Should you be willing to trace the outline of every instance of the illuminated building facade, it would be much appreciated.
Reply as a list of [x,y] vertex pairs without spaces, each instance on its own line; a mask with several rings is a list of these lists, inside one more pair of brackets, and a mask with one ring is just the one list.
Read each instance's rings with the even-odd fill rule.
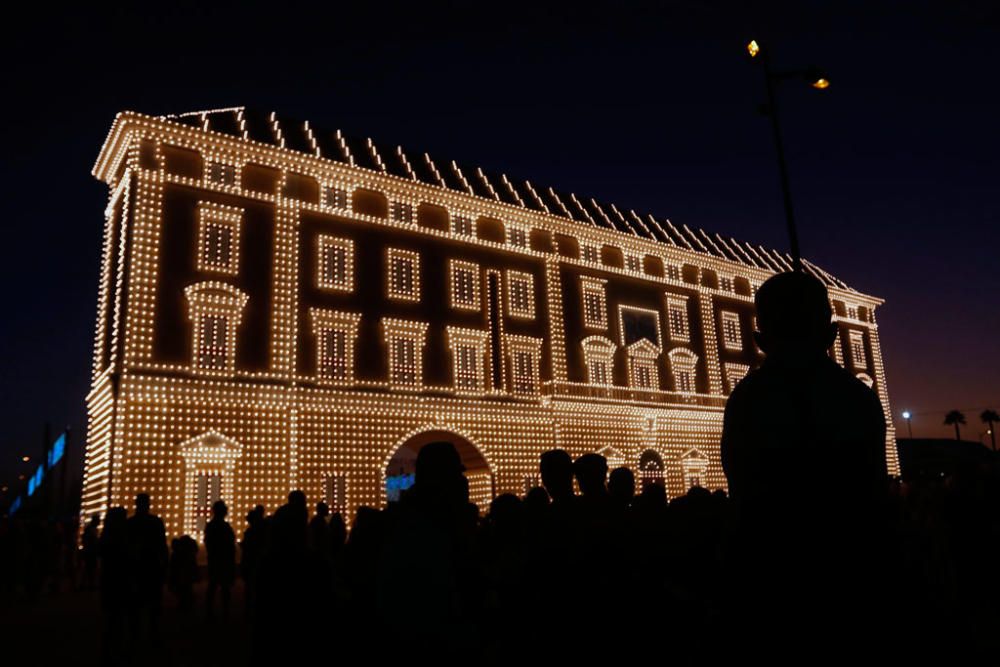
[[[775,272],[789,270],[791,260],[781,253],[467,166],[238,108],[159,118],[124,112],[116,118],[93,173],[109,185],[88,427],[83,513],[89,515],[148,491],[171,534],[199,533],[212,501],[223,497],[238,515],[257,502],[272,510],[295,488],[349,516],[358,505],[380,506],[405,483],[420,445],[439,438],[455,442],[466,466],[473,498],[481,504],[499,492],[519,493],[538,483],[538,455],[553,447],[604,454],[610,466],[629,465],[643,483],[663,483],[671,497],[694,485],[725,488],[718,446],[726,396],[761,356],[752,339],[754,289]],[[874,388],[889,409],[875,317],[879,299],[859,293],[807,261],[806,269],[829,286],[840,330],[832,355]],[[886,442],[890,470],[898,470],[892,430]]]

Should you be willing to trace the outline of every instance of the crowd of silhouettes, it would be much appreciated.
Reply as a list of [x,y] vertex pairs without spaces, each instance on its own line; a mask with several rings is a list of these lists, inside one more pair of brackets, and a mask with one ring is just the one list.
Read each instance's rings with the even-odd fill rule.
[[[163,522],[150,511],[150,497],[139,494],[131,518],[121,506],[84,526],[75,577],[80,587],[99,585],[106,657],[113,663],[136,638],[157,640],[165,586],[181,613],[195,613],[195,586],[205,572],[204,617],[230,616],[231,591],[240,580],[251,660],[255,665],[313,659],[318,653],[354,663],[471,664],[604,664],[652,661],[680,664],[841,664],[851,659],[917,663],[955,662],[993,649],[1000,586],[990,564],[1000,546],[1000,468],[995,463],[972,474],[903,483],[886,475],[884,415],[875,394],[825,354],[835,336],[825,287],[801,274],[782,274],[757,291],[758,343],[768,358],[734,390],[726,410],[721,447],[730,493],[694,486],[668,501],[664,479],[636,478],[627,466],[609,470],[604,456],[553,449],[539,457],[540,486],[520,496],[501,493],[485,509],[472,505],[460,455],[449,442],[431,442],[418,451],[413,486],[384,508],[358,507],[351,520],[295,490],[270,516],[263,505],[249,509],[239,539],[222,501],[216,502],[202,535],[167,539]],[[5,592],[17,587],[9,573],[31,571],[31,549],[47,543],[17,519],[6,519],[0,532]],[[205,545],[203,568],[195,536]]]

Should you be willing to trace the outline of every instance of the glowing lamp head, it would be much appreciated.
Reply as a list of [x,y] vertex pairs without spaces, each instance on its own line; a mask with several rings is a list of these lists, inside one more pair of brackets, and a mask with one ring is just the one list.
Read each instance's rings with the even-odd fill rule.
[[24,462],[29,462],[30,460],[30,456],[25,455],[24,457],[23,455],[21,460]]
[[903,411],[902,413],[902,417],[907,420],[911,418],[911,414],[910,411]]
[[824,90],[830,86],[830,82],[826,78],[820,77],[811,82],[810,85],[814,88],[820,90]]
[[747,45],[747,50],[751,58],[756,57],[761,49],[755,40],[751,40]]

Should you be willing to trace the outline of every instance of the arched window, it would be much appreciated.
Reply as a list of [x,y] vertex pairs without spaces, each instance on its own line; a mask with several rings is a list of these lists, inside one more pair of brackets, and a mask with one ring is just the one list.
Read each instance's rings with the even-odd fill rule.
[[866,386],[873,389],[874,381],[868,374],[864,373],[858,373],[856,377],[866,385]]
[[675,348],[668,353],[672,373],[674,380],[674,390],[678,392],[693,393],[697,392],[696,385],[696,370],[698,358],[693,352],[684,348]]
[[616,350],[616,345],[606,338],[599,336],[590,336],[582,341],[581,345],[583,349],[584,358],[587,371],[587,376],[589,384],[606,385],[612,384],[613,357]]
[[211,507],[216,500],[225,500],[232,506],[234,490],[234,475],[235,465],[242,449],[241,445],[215,431],[208,431],[179,445],[179,453],[184,460],[185,480],[185,502],[184,525],[185,533],[199,540],[202,539],[205,524],[210,515]]

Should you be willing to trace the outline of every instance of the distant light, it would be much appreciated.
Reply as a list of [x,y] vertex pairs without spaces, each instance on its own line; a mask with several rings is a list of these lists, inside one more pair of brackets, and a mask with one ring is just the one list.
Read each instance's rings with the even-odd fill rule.
[[29,462],[30,460],[30,456],[22,456],[22,459],[20,459],[24,462]]
[[911,417],[911,413],[908,411],[903,411],[902,413],[902,417],[905,419],[910,419]]
[[751,57],[756,57],[761,49],[755,40],[751,40],[747,46],[747,51]]
[[811,84],[811,86],[816,89],[822,90],[827,88],[830,86],[830,82],[826,79],[821,77],[815,80]]

